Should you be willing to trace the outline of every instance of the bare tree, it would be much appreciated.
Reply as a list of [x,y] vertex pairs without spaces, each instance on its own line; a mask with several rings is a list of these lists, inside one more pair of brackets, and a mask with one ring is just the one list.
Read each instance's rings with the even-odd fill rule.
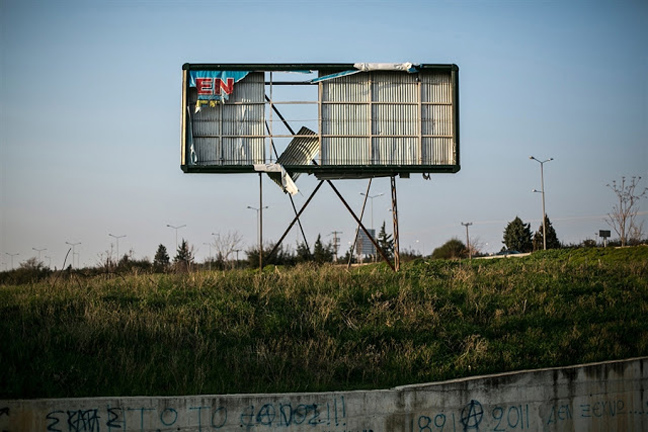
[[648,187],[642,190],[636,191],[642,178],[633,176],[628,183],[623,176],[619,185],[615,180],[610,184],[606,185],[615,192],[619,201],[613,207],[612,212],[608,214],[605,220],[615,231],[620,237],[621,245],[625,246],[628,241],[632,242],[641,240],[643,233],[643,221],[638,222],[636,217],[638,213],[639,202],[648,192]]
[[480,256],[482,253],[484,246],[484,244],[480,237],[474,237],[470,236],[470,246],[469,244],[470,251],[470,255],[474,257],[476,256]]
[[231,261],[231,255],[233,255],[235,251],[241,249],[243,238],[241,234],[236,231],[232,232],[228,230],[227,234],[213,233],[214,239],[212,245],[214,246],[218,260],[227,263]]

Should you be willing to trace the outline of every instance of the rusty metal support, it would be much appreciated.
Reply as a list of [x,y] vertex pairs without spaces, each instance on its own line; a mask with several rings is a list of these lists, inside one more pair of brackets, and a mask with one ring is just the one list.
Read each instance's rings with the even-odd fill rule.
[[[360,220],[364,219],[363,218],[372,182],[372,178],[369,178],[367,189],[364,195],[365,196],[362,207],[360,215]],[[355,249],[358,238],[360,228],[359,224],[355,231],[355,235],[351,251]],[[349,253],[349,260],[346,267],[350,269],[353,256],[353,253]]]
[[[301,220],[298,219],[297,221],[305,244],[310,253],[310,248],[302,225]],[[292,195],[288,194],[294,214],[297,215],[297,210]],[[272,136],[270,139],[272,148],[276,158],[278,161],[279,156],[275,146]],[[281,119],[285,121],[279,112],[275,107],[275,111]],[[270,134],[270,130],[267,120],[266,123],[266,129]],[[290,126],[285,122],[286,127],[290,128]]]
[[262,173],[259,173],[259,267],[261,271],[263,268],[263,209],[263,204]]
[[[295,135],[295,133],[293,129],[292,129],[287,121],[279,111],[274,104],[271,104],[272,109],[278,116],[288,130],[292,135]],[[266,95],[264,95],[267,102],[271,102],[271,99]]]
[[[397,271],[397,269],[383,250],[378,244],[375,239],[364,226],[361,221],[355,214],[351,208],[330,180],[326,180],[350,213],[371,241],[376,249],[391,268],[395,271]],[[277,250],[289,232],[292,227],[299,218],[309,203],[321,186],[324,180],[322,180],[311,194],[305,204],[297,214],[277,243],[275,245],[272,251],[268,254],[268,258],[272,256]],[[295,135],[294,131],[276,107],[271,103],[272,110],[275,112],[291,134]],[[269,96],[264,94],[266,101],[271,102],[271,98],[267,97]],[[393,189],[392,194],[393,198],[395,195],[395,189]],[[364,214],[365,205],[363,204],[362,214]],[[313,164],[317,165],[317,161],[313,161]],[[371,184],[371,180],[370,178],[369,187]],[[356,233],[356,241],[357,239],[357,231]]]
[[277,250],[289,232],[292,227],[299,218],[308,205],[323,183],[325,181],[321,180],[318,184],[298,213],[288,227],[277,243],[275,245],[271,252],[268,254],[267,259],[274,255]]
[[397,202],[396,183],[395,176],[391,176],[391,181],[392,208],[393,223],[394,245],[394,267],[395,271],[399,271],[400,267],[399,239],[399,234],[398,213]]
[[364,226],[361,221],[356,215],[337,189],[330,180],[326,180],[333,190],[362,229],[364,231],[368,238],[370,238],[374,246],[388,265],[395,271],[397,271],[389,258],[373,237],[369,232]]

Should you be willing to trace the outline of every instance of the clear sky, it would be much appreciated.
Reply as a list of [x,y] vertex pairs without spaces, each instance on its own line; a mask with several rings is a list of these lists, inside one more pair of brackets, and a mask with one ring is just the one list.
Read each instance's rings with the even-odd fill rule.
[[[60,268],[71,243],[76,243],[81,265],[96,265],[114,246],[118,235],[120,254],[132,250],[137,258],[153,256],[160,242],[174,255],[175,231],[166,225],[187,225],[177,232],[195,247],[198,261],[206,258],[212,233],[238,232],[248,247],[256,242],[256,213],[246,207],[259,205],[257,175],[187,175],[180,170],[180,118],[181,68],[183,63],[272,63],[381,62],[456,63],[460,69],[461,172],[434,176],[429,182],[417,175],[397,180],[402,248],[412,248],[427,254],[454,236],[465,241],[463,222],[472,222],[469,235],[488,252],[500,251],[505,224],[518,216],[537,231],[542,215],[540,188],[540,166],[528,158],[555,159],[545,165],[546,210],[562,242],[575,243],[594,238],[599,229],[610,229],[603,219],[617,200],[606,184],[623,176],[644,176],[643,185],[648,185],[648,3],[644,0],[581,1],[577,0],[319,1],[166,1],[144,0],[94,1],[52,1],[0,0],[0,205],[0,269],[15,266],[41,251],[43,261]],[[311,245],[319,233],[328,242],[333,231],[340,231],[343,251],[354,236],[355,222],[328,187],[323,187],[305,213],[303,223]],[[264,179],[264,239],[277,240],[293,217],[288,198],[268,179]],[[370,194],[385,193],[374,200],[375,227],[390,219],[389,179],[376,179]],[[367,181],[337,181],[337,186],[359,212]],[[318,182],[313,176],[301,176],[296,204],[300,208]],[[300,236],[294,229],[286,240],[292,247]],[[640,209],[643,220],[648,219],[646,199]]]

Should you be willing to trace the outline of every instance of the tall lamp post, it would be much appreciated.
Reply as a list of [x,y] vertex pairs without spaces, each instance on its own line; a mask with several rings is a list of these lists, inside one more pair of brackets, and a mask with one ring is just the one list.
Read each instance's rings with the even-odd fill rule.
[[257,214],[257,229],[259,253],[259,266],[262,270],[262,255],[263,257],[262,242],[263,231],[262,222],[262,213],[263,209],[269,208],[269,206],[263,206],[258,208],[251,206],[247,206],[248,209],[255,210]]
[[209,254],[208,258],[209,264],[209,270],[213,269],[212,268],[212,252],[211,248],[212,244],[211,243],[203,242],[203,245],[207,245],[209,248]]
[[38,252],[38,261],[40,264],[41,260],[41,252],[48,250],[46,249],[48,248],[43,248],[41,249],[37,248],[33,248],[31,249]]
[[474,223],[470,222],[466,223],[461,222],[461,225],[465,226],[466,230],[466,243],[468,251],[469,257],[469,259],[472,259],[472,253],[470,245],[469,234],[468,227],[472,225]]
[[186,223],[185,225],[175,226],[168,224],[166,226],[175,230],[175,236],[176,252],[178,248],[178,234],[177,234],[179,229],[186,227]]
[[11,258],[11,268],[13,271],[14,265],[13,260],[14,256],[18,256],[20,254],[18,253],[5,253],[5,254],[10,256]]
[[384,193],[380,193],[375,195],[369,195],[362,192],[360,192],[360,194],[367,197],[367,198],[371,199],[371,229],[374,229],[374,224],[373,213],[374,215],[373,208],[374,210],[373,203],[373,199],[380,196],[384,195]]
[[545,200],[544,177],[543,171],[544,164],[555,159],[551,158],[542,161],[538,159],[533,156],[530,156],[529,159],[534,160],[540,164],[541,178],[541,191],[533,190],[533,192],[540,192],[542,196],[542,216],[543,238],[543,250],[546,250],[546,223]]
[[121,260],[120,259],[119,250],[119,239],[122,238],[126,237],[126,235],[122,235],[118,236],[118,235],[109,234],[109,236],[115,238],[116,240],[116,249],[117,261]]
[[[74,259],[76,254],[75,249],[75,247],[81,244],[81,242],[72,243],[66,241],[65,243],[71,246],[72,246],[72,251],[73,255],[72,260],[72,267],[74,267]],[[79,260],[77,255],[77,257],[77,268],[78,266],[78,262]]]

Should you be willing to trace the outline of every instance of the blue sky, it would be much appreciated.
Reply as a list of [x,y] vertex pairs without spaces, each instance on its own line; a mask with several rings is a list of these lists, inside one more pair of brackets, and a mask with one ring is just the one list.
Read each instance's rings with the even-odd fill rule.
[[[555,160],[545,165],[546,208],[560,240],[571,244],[594,238],[599,229],[610,229],[603,219],[617,200],[606,184],[622,177],[642,176],[648,186],[648,3],[640,0],[606,1],[253,1],[0,1],[0,205],[0,270],[9,267],[12,253],[15,266],[46,248],[44,261],[60,268],[71,243],[82,242],[77,248],[81,265],[96,265],[116,241],[109,234],[121,236],[119,247],[122,253],[132,249],[137,257],[152,257],[159,243],[175,249],[175,232],[166,225],[187,225],[177,233],[195,246],[198,260],[207,257],[211,233],[238,232],[248,246],[256,243],[256,214],[246,206],[258,206],[258,177],[254,175],[186,175],[180,169],[180,114],[182,63],[272,63],[381,62],[456,63],[460,69],[461,172],[450,175],[436,175],[428,182],[417,175],[397,181],[402,248],[415,248],[426,254],[453,237],[466,239],[462,222],[472,222],[469,235],[488,252],[500,251],[504,226],[517,216],[538,230],[542,214],[540,190],[540,168],[529,156]],[[353,239],[354,221],[331,191],[325,186],[305,212],[303,222],[311,244],[318,234],[330,241],[332,231],[341,231],[342,249]],[[264,180],[264,239],[277,240],[292,219],[287,197],[269,180]],[[385,193],[374,201],[375,226],[390,220],[389,179],[374,180],[371,194]],[[367,181],[339,181],[337,185],[353,207],[359,210]],[[299,208],[318,182],[313,176],[302,176],[297,183],[303,194],[295,198]],[[291,247],[299,237],[294,229],[286,240]],[[640,209],[642,220],[648,220],[646,199]]]

